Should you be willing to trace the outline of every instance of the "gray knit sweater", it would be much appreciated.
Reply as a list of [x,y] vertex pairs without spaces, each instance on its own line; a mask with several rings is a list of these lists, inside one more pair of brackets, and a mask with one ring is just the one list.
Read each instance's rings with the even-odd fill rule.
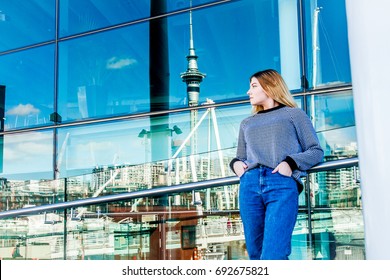
[[235,161],[239,160],[245,162],[249,170],[258,166],[263,165],[274,169],[280,162],[285,161],[288,163],[293,171],[292,177],[300,183],[300,177],[305,175],[305,171],[322,161],[324,153],[320,145],[315,131],[308,116],[303,110],[280,105],[271,109],[265,110],[246,118],[241,122],[238,139],[237,153],[236,158],[230,162],[231,169]]

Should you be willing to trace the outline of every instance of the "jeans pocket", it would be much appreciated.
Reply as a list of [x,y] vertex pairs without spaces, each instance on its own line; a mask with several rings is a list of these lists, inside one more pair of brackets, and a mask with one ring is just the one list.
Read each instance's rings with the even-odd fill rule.
[[279,172],[276,173],[283,177],[287,178],[291,178],[293,177],[289,176],[283,174]]

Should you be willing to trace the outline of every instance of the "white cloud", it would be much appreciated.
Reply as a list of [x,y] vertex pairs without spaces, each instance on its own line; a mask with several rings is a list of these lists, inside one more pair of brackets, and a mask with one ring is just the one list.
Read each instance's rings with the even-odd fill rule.
[[43,143],[31,142],[27,142],[25,143],[20,143],[17,148],[22,155],[25,155],[38,156],[46,154],[51,154],[50,152],[52,149],[51,143]]
[[33,105],[29,104],[20,104],[15,107],[11,109],[6,112],[7,115],[13,115],[24,116],[38,114],[40,113],[40,110],[34,107]]
[[120,59],[116,57],[113,57],[107,60],[106,67],[108,69],[121,69],[135,64],[138,62],[134,59],[128,58],[124,58]]
[[34,132],[32,133],[15,134],[13,135],[5,136],[4,141],[3,159],[4,163],[4,174],[14,174],[36,172],[46,172],[51,170],[53,161],[52,144],[52,133],[42,133]]

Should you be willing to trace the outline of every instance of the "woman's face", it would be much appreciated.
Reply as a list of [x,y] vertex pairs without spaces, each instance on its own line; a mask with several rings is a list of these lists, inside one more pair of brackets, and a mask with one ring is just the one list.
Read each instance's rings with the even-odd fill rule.
[[267,105],[272,103],[273,99],[269,97],[262,87],[261,86],[257,78],[253,77],[250,82],[250,87],[247,93],[249,97],[251,105],[254,106],[263,106],[265,110],[266,108],[267,110]]

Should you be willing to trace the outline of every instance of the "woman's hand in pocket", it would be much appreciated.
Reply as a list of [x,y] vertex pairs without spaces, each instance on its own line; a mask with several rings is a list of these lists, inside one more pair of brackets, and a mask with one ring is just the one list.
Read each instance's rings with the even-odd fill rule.
[[283,161],[271,172],[274,173],[278,172],[282,175],[289,177],[291,177],[292,173],[292,170],[288,163],[284,161]]
[[235,172],[238,177],[241,177],[245,172],[248,167],[247,166],[244,162],[240,161],[236,161],[233,165],[234,172]]

